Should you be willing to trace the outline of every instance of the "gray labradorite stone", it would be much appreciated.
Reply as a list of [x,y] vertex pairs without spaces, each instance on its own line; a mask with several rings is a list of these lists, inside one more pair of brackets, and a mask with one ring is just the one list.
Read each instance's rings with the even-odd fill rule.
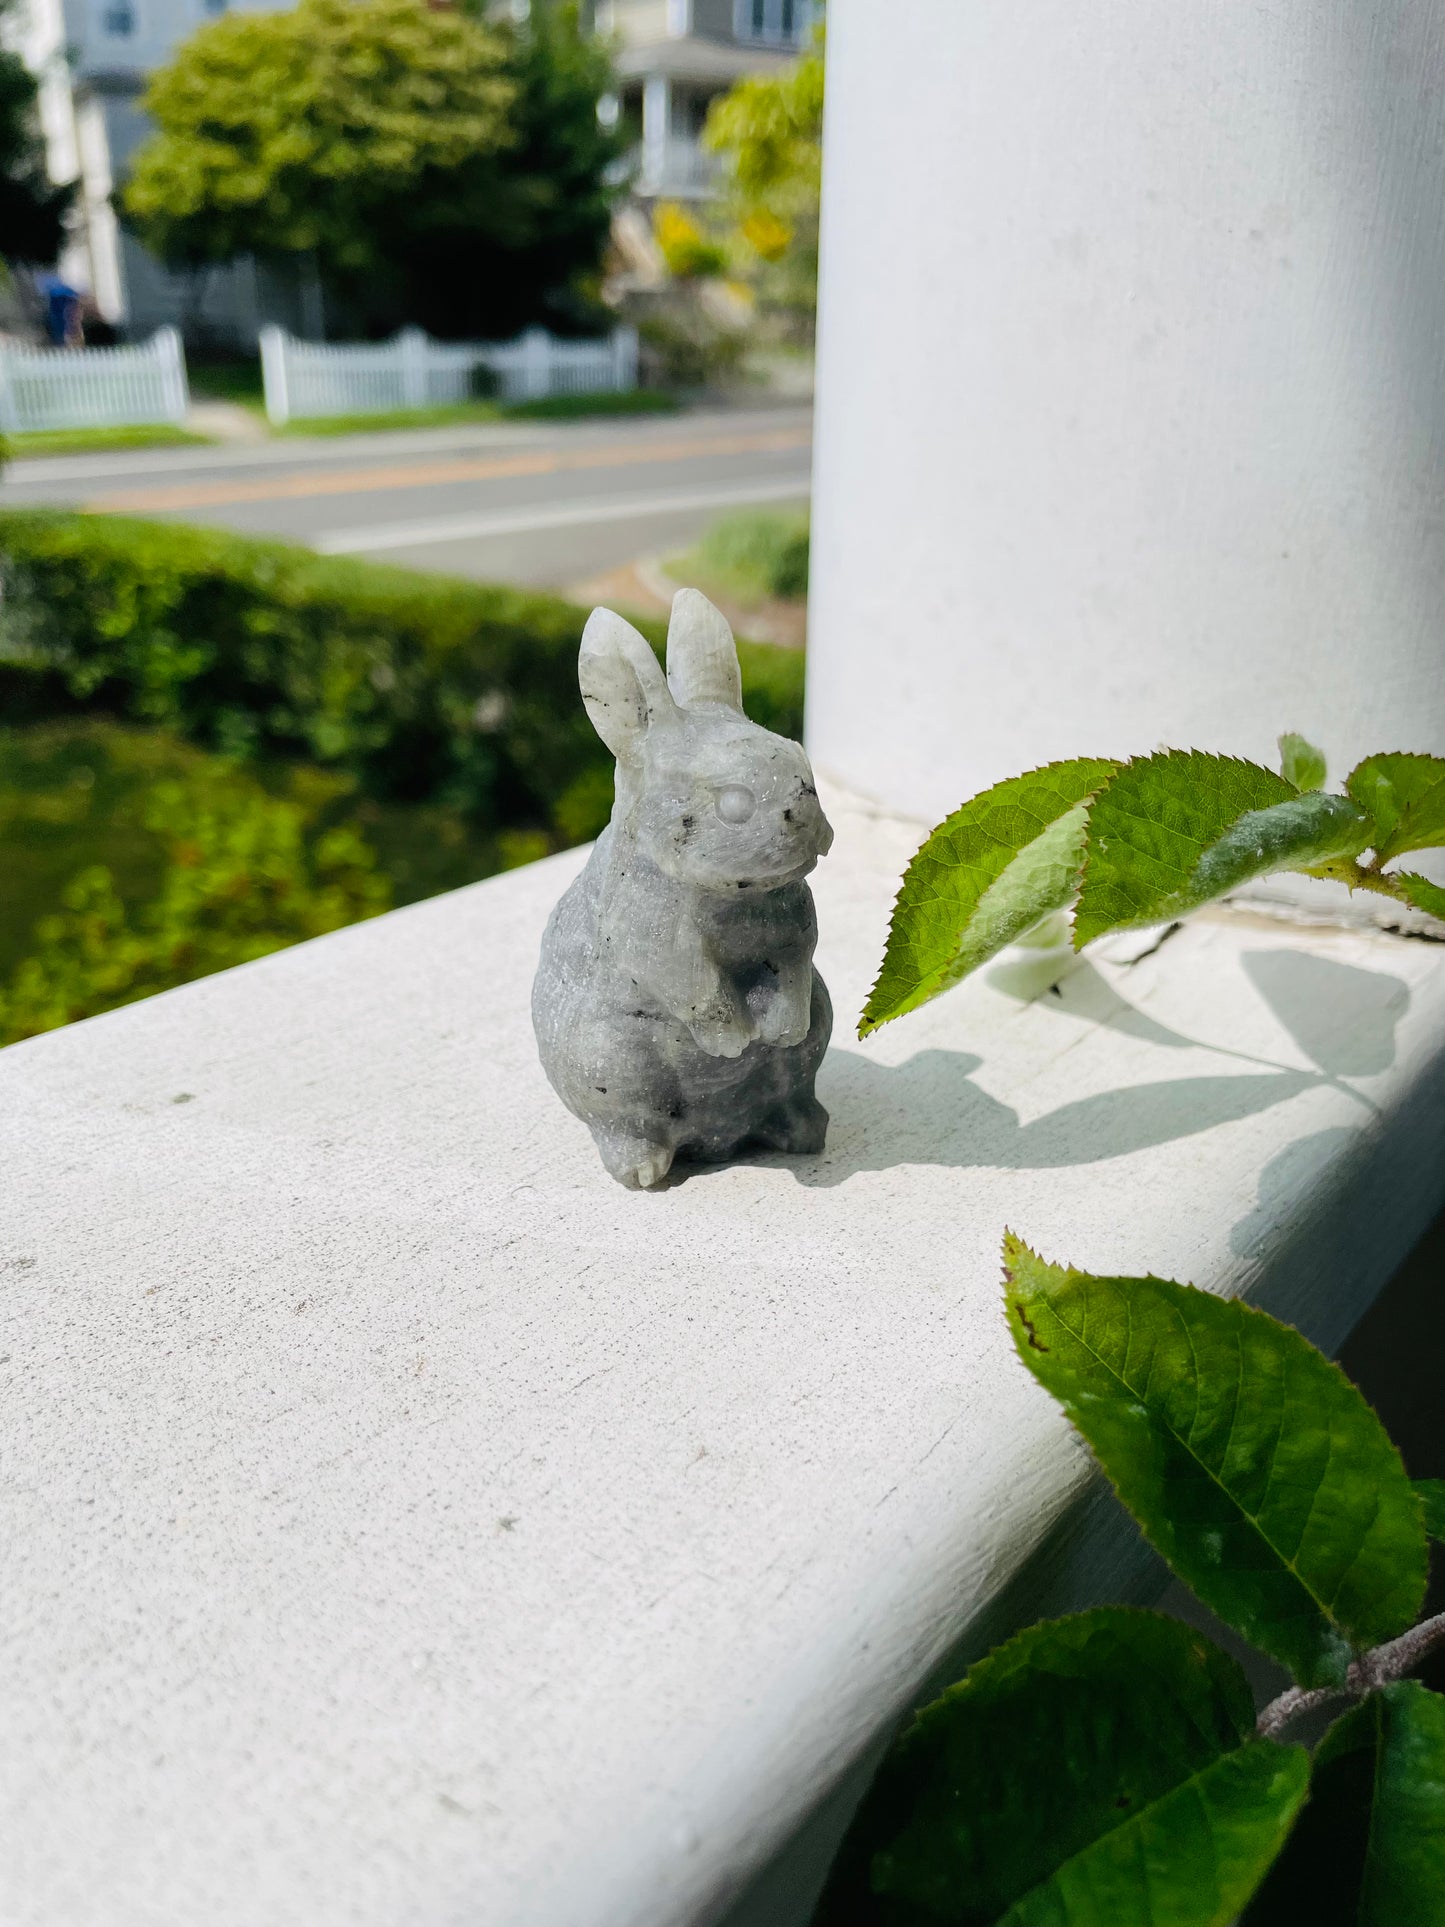
[[673,602],[665,677],[644,637],[611,610],[594,610],[583,634],[578,672],[584,701],[597,732],[618,759],[612,820],[548,923],[533,992],[533,1017],[543,1068],[562,1101],[589,1126],[608,1172],[631,1188],[659,1184],[678,1155],[715,1162],[748,1147],[817,1154],[824,1144],[828,1116],[814,1095],[815,1076],[831,1031],[831,1002],[812,963],[817,925],[806,877],[833,842],[801,747],[750,722],[743,713],[739,666],[731,632],[720,612],[695,590],[682,590]]

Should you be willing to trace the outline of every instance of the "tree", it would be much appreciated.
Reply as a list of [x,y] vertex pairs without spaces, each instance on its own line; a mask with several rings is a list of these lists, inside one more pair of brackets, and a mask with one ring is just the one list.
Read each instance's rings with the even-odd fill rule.
[[[65,237],[65,219],[76,190],[74,183],[56,186],[49,180],[36,119],[37,83],[16,52],[0,48],[0,255],[6,262],[33,265],[53,265]],[[0,20],[9,9],[0,4]]]
[[313,254],[324,274],[341,283],[359,284],[387,266],[381,238],[396,225],[397,211],[431,180],[501,147],[511,138],[507,117],[516,89],[504,72],[504,38],[473,18],[408,0],[302,0],[292,11],[229,14],[199,29],[153,77],[143,101],[158,130],[141,150],[122,196],[123,211],[146,245],[173,266],[221,264],[247,252],[265,257]]
[[615,166],[626,149],[625,133],[601,126],[597,103],[614,83],[606,47],[584,29],[575,0],[533,5],[528,21],[504,28],[507,74],[515,89],[509,113],[511,140],[491,155],[479,155],[404,211],[394,240],[394,258],[405,277],[406,312],[436,334],[498,338],[539,320],[572,327],[598,313],[597,285],[620,187]]
[[735,270],[754,285],[761,308],[773,310],[796,331],[811,337],[816,302],[824,88],[824,42],[820,29],[810,50],[778,75],[745,77],[712,106],[705,130],[705,144],[724,159],[726,177],[724,216]]
[[196,32],[153,79],[145,103],[159,130],[139,154],[122,206],[143,242],[173,266],[218,264],[248,253],[272,259],[310,255],[362,325],[377,332],[414,320],[443,336],[505,334],[533,319],[581,317],[605,247],[615,191],[606,178],[621,141],[597,122],[597,101],[611,79],[605,49],[583,32],[575,3],[538,7],[526,24],[488,23],[478,13],[428,9],[420,0],[302,0],[292,12],[232,14]]

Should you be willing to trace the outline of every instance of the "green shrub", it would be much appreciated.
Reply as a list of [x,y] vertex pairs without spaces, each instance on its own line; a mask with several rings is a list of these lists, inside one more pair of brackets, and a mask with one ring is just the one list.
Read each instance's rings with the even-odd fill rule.
[[[576,689],[576,654],[585,612],[557,598],[343,559],[205,528],[45,511],[0,513],[0,695],[7,716],[86,709],[172,730],[195,744],[239,759],[301,758],[352,777],[365,795],[383,802],[434,803],[459,812],[481,832],[545,830],[552,842],[578,841],[602,827],[611,759],[591,730]],[[740,649],[749,712],[765,726],[796,737],[802,721],[802,660],[793,652],[743,642]],[[662,626],[643,625],[660,651]]]
[[[0,1045],[136,1000],[378,913],[391,905],[391,888],[366,840],[351,824],[326,821],[338,784],[312,772],[298,771],[289,795],[271,794],[253,775],[213,758],[113,732],[85,749],[95,767],[65,757],[77,744],[64,730],[40,745],[26,744],[32,759],[69,765],[70,779],[59,787],[0,791],[9,821],[0,825],[23,853],[34,853],[36,838],[16,833],[49,826],[62,850],[76,819],[88,814],[91,789],[100,788],[107,863],[91,863],[72,874],[58,892],[59,907],[35,923],[30,952],[0,982]],[[133,780],[147,767],[173,772],[142,787]]]
[[744,595],[799,599],[807,594],[809,565],[809,525],[807,516],[750,511],[725,517],[709,529],[698,546],[695,557],[706,575]]

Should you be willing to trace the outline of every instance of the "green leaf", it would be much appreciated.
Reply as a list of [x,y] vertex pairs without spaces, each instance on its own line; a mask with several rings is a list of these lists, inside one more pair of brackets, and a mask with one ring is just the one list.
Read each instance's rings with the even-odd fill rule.
[[1004,1254],[1008,1318],[1020,1356],[1082,1432],[1120,1496],[1171,1567],[1214,1612],[1311,1686],[1342,1685],[1354,1649],[1387,1640],[1413,1623],[1425,1590],[1427,1549],[1419,1506],[1396,1449],[1359,1391],[1297,1332],[1254,1308],[1160,1279],[1096,1277],[1047,1264],[1009,1233]]
[[942,993],[1049,913],[1070,905],[1078,888],[1088,800],[1118,765],[1098,758],[1056,763],[999,784],[966,803],[930,834],[906,870],[895,906],[882,966],[859,1025],[860,1037]]
[[1445,1480],[1429,1479],[1414,1481],[1414,1489],[1422,1503],[1425,1529],[1429,1537],[1445,1545]]
[[1419,874],[1407,872],[1391,872],[1383,879],[1391,888],[1389,893],[1399,897],[1440,920],[1445,922],[1445,889]]
[[1089,812],[1087,853],[1075,926],[1076,947],[1116,927],[1172,920],[1254,877],[1282,869],[1306,869],[1365,848],[1373,828],[1368,814],[1350,799],[1315,791],[1302,795],[1286,779],[1250,762],[1197,752],[1168,751],[1127,763],[1096,797]]
[[1372,817],[1376,825],[1374,844],[1377,860],[1382,864],[1407,851],[1445,845],[1445,759],[1415,753],[1388,753],[1365,758],[1346,779],[1347,793]]
[[1207,1927],[1232,1920],[1274,1856],[1305,1793],[1309,1762],[1300,1749],[1254,1739],[1249,1689],[1237,1664],[1195,1630],[1161,1615],[1111,1607],[1032,1627],[993,1652],[916,1719],[890,1753],[845,1842],[814,1927],[984,1927],[995,1922],[1012,1927]]
[[1445,1919],[1445,1700],[1414,1680],[1386,1686],[1346,1713],[1327,1733],[1315,1755],[1310,1798],[1286,1847],[1244,1917],[1250,1927],[1428,1927]]
[[1279,736],[1278,743],[1281,756],[1281,769],[1285,780],[1301,791],[1310,791],[1322,788],[1326,779],[1327,767],[1325,755],[1297,733],[1287,732]]

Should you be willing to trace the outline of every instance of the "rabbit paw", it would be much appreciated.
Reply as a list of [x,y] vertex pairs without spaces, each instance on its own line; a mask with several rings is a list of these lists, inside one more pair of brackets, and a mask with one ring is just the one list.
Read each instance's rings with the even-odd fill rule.
[[782,1047],[792,1047],[802,1043],[808,1035],[811,1021],[811,1000],[806,994],[800,999],[779,994],[772,998],[763,1011],[758,1034],[764,1043]]
[[674,1154],[672,1147],[646,1139],[640,1134],[615,1129],[596,1133],[596,1142],[603,1162],[610,1175],[629,1188],[644,1189],[655,1187],[669,1172]]
[[734,1017],[713,1018],[701,1017],[689,1021],[688,1027],[697,1045],[709,1056],[725,1058],[738,1058],[752,1041],[754,1033],[748,1025]]

